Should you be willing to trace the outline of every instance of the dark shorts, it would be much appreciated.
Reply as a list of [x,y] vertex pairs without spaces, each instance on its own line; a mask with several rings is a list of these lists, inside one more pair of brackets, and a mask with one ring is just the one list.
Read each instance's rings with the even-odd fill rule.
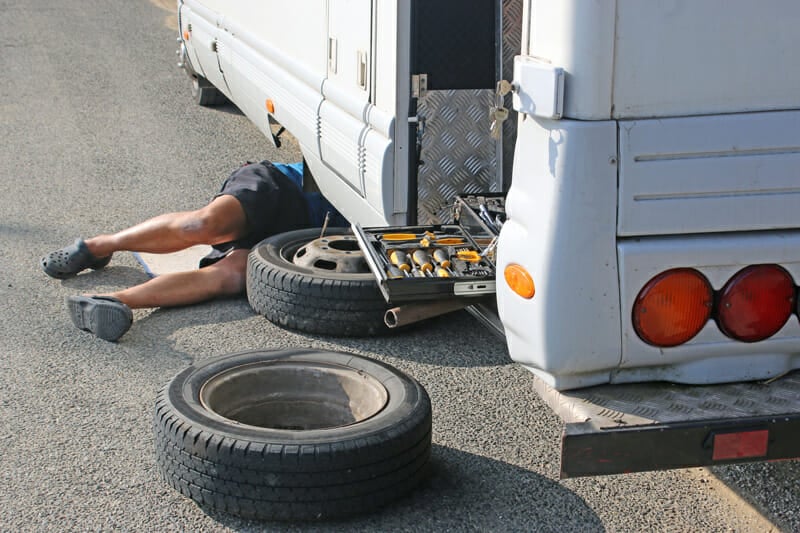
[[236,249],[249,249],[269,236],[297,229],[311,227],[307,201],[303,192],[298,185],[268,161],[245,165],[234,171],[225,181],[216,197],[227,195],[235,197],[241,204],[247,219],[247,233],[237,240],[213,246],[212,252],[200,261],[201,268],[214,263]]

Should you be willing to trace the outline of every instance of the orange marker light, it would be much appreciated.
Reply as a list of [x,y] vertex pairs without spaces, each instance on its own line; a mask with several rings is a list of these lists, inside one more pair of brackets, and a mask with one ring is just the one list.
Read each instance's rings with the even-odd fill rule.
[[189,40],[190,36],[190,32],[187,30],[186,29],[183,33],[183,37],[185,41]]
[[273,100],[271,99],[266,99],[265,105],[267,110],[270,114],[274,114],[275,109]]
[[535,295],[535,286],[531,275],[521,265],[515,264],[509,264],[504,271],[504,277],[509,287],[517,294],[523,298],[530,299]]

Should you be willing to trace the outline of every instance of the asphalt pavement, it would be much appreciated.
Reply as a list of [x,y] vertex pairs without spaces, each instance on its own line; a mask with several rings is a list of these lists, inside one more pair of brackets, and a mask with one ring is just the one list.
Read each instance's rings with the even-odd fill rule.
[[[39,268],[39,257],[80,237],[117,230],[161,212],[191,209],[205,204],[231,170],[246,160],[297,161],[300,152],[290,139],[279,151],[234,107],[202,108],[191,101],[188,78],[176,68],[173,2],[137,0],[0,0],[3,30],[0,34],[0,174],[5,184],[0,203],[0,525],[1,531],[770,531],[800,531],[800,465],[797,461],[558,481],[560,421],[534,394],[529,373],[509,360],[504,344],[462,311],[404,333],[381,338],[353,339],[317,336],[285,331],[253,313],[243,297],[184,308],[136,311],[134,327],[117,343],[104,342],[74,328],[65,311],[64,297],[77,293],[103,292],[143,281],[146,275],[130,253],[117,254],[108,268],[61,282],[48,277]],[[294,346],[349,351],[382,360],[416,377],[429,391],[434,409],[433,472],[429,481],[411,496],[377,513],[334,523],[308,524],[255,523],[201,508],[167,486],[159,476],[154,462],[152,416],[156,391],[186,365],[217,355],[252,349]]]

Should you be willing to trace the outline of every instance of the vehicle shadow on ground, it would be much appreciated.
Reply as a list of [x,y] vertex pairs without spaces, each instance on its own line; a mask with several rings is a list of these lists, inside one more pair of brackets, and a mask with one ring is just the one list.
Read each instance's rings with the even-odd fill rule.
[[211,518],[232,529],[245,532],[271,530],[307,532],[362,531],[552,531],[556,532],[571,531],[593,532],[605,530],[602,521],[584,500],[555,481],[523,468],[485,457],[434,444],[431,461],[431,474],[428,480],[410,495],[372,514],[345,520],[316,523],[285,523],[249,521],[208,509],[203,509]]
[[[350,351],[369,351],[382,356],[393,357],[424,364],[454,367],[475,367],[498,366],[512,364],[505,343],[493,334],[466,311],[459,311],[400,328],[383,335],[368,338],[358,337],[322,337],[305,335],[309,338],[328,340]],[[436,338],[439,350],[430,349],[430,338]],[[446,347],[449,342],[451,348]]]
[[227,100],[226,102],[217,106],[213,106],[213,111],[220,112],[231,115],[235,115],[244,116],[241,110],[234,104]]

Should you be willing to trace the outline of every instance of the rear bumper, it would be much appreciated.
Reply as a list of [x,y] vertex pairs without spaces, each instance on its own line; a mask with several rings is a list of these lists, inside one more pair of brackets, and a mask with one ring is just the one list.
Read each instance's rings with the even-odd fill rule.
[[565,422],[562,440],[561,477],[565,478],[770,460],[800,458],[800,371],[768,383],[742,383],[697,387],[657,383],[605,386],[566,392],[558,392],[538,378],[534,378],[534,386],[537,392]]

